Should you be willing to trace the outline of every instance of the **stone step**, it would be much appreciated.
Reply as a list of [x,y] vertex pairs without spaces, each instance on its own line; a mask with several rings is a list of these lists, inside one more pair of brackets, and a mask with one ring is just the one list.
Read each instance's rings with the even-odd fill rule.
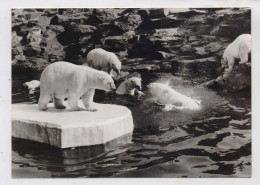
[[[65,148],[96,145],[103,144],[127,134],[132,133],[134,127],[132,115],[130,110],[123,106],[107,104],[99,104],[95,103],[93,106],[99,110],[95,112],[83,111],[70,111],[69,109],[59,110],[54,108],[53,104],[48,105],[49,108],[45,111],[40,110],[36,104],[29,104],[21,103],[21,104],[12,104],[12,136],[18,138],[26,139],[48,144],[60,148]],[[81,100],[78,106],[83,107]]]

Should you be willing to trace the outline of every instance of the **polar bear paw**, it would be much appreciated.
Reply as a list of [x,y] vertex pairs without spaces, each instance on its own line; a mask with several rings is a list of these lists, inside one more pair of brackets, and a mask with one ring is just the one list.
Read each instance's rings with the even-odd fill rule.
[[99,110],[94,108],[89,108],[85,110],[88,110],[86,111],[95,112]]

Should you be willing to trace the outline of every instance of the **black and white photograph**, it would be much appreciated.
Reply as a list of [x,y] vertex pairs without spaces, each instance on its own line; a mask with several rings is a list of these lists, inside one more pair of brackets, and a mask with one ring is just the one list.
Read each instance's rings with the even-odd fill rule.
[[36,2],[32,0],[11,0],[3,3],[0,9],[0,54],[1,58],[0,79],[1,88],[0,93],[0,175],[0,184],[12,185],[63,184],[127,185],[138,184],[209,185],[255,185],[259,183],[260,163],[258,158],[260,154],[259,141],[260,77],[259,49],[260,45],[260,0],[219,0],[199,0],[195,2],[190,0],[130,0],[90,1],[48,0]]
[[251,21],[251,7],[193,8],[15,8],[11,10],[11,44],[12,124],[12,154],[12,178],[76,178],[105,177],[120,178],[124,177],[167,178],[187,178],[210,177],[247,178],[251,177],[252,164],[251,135],[251,52],[252,48]]

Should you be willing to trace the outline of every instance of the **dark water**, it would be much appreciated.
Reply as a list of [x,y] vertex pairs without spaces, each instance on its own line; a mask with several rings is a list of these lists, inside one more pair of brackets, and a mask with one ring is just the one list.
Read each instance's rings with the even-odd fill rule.
[[[163,107],[148,101],[149,95],[137,98],[138,97],[121,96],[109,93],[96,92],[95,98],[95,102],[110,103],[124,105],[130,108],[133,114],[135,129],[132,136],[127,136],[127,140],[132,137],[132,142],[127,144],[121,144],[125,142],[114,141],[105,146],[85,147],[61,150],[45,145],[18,139],[13,139],[13,151],[12,155],[13,175],[14,178],[35,177],[250,177],[251,173],[251,93],[247,91],[235,93],[219,93],[197,87],[190,81],[175,77],[170,74],[164,74],[160,73],[143,79],[144,87],[144,92],[146,92],[145,86],[151,82],[157,81],[161,82],[170,81],[170,85],[176,90],[184,94],[202,101],[202,109],[198,111],[179,110],[163,111]],[[24,99],[13,96],[13,102],[20,102]],[[32,98],[27,101],[34,101]]]

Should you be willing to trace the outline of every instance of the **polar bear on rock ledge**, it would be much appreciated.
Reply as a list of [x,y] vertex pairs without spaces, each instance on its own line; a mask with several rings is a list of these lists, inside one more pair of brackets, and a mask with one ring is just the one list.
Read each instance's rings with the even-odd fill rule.
[[251,52],[251,34],[243,34],[239,36],[230,44],[228,46],[225,50],[222,58],[221,61],[222,68],[228,68],[228,70],[232,70],[236,59],[240,59],[240,64],[243,64],[248,62],[248,57]]
[[114,53],[106,51],[105,50],[100,48],[97,48],[90,51],[87,56],[87,61],[85,64],[95,69],[100,70],[107,72],[112,76],[112,72],[114,69],[116,73],[119,74],[120,74],[121,67],[121,63],[118,58]]
[[63,100],[68,97],[68,104],[72,111],[82,110],[78,106],[78,101],[81,97],[83,104],[88,111],[97,111],[97,109],[93,108],[92,105],[95,89],[109,91],[116,88],[113,80],[110,75],[104,72],[93,69],[87,66],[82,66],[76,65],[66,62],[56,62],[47,66],[43,71],[41,75],[40,82],[40,96],[38,104],[39,108],[43,110],[47,110],[47,105],[53,98],[54,102],[55,109],[63,109],[67,108],[63,104]]

